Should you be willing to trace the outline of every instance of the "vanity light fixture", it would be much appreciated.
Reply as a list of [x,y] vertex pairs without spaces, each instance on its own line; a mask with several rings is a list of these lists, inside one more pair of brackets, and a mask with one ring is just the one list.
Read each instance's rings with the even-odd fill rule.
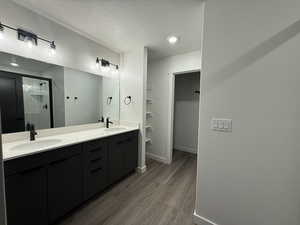
[[4,24],[0,22],[0,39],[2,34],[2,38],[3,37],[5,29],[9,29],[14,31],[18,33],[17,34],[18,40],[23,41],[27,43],[28,48],[31,48],[38,45],[38,41],[42,41],[48,43],[50,48],[50,52],[52,55],[55,54],[56,47],[55,42],[41,37],[33,33],[19,28],[15,28],[11,26]]
[[114,64],[110,62],[109,61],[102,58],[103,59],[99,59],[99,57],[97,57],[96,60],[96,67],[99,68],[100,66],[101,71],[104,72],[109,72],[111,69],[112,73],[117,74],[119,70],[119,65]]

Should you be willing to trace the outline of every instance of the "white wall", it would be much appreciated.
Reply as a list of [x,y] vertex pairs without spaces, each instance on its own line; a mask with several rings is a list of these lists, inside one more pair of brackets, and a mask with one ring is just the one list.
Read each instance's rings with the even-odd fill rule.
[[198,140],[199,111],[199,94],[194,92],[200,90],[200,72],[193,72],[195,73],[182,74],[175,76],[175,85],[174,108],[174,121],[173,144],[174,149],[188,152],[197,154]]
[[[140,124],[139,152],[139,169],[143,171],[145,170],[145,127],[144,129],[145,121],[146,97],[147,68],[147,61],[148,53],[147,48],[142,47],[122,55],[121,69],[122,69],[120,76],[120,120],[122,121],[135,122]],[[132,103],[128,105],[124,105],[124,99],[127,95],[132,97]]]
[[[64,68],[64,77],[65,97],[64,95],[65,103],[65,122],[66,126],[78,125],[90,123],[95,123],[101,118],[100,111],[100,103],[101,99],[99,99],[100,79],[101,81],[102,77],[71,69],[67,68]],[[66,99],[68,95],[71,98]],[[79,98],[76,101],[75,97]]]
[[[105,118],[108,117],[112,120],[119,121],[120,117],[120,88],[119,90],[120,84],[119,76],[118,74],[107,77],[102,77],[101,87],[100,89],[101,93],[100,100],[101,101],[100,108],[101,112],[99,113],[105,117]],[[107,99],[108,97],[112,97],[112,99],[109,105],[109,101]]]
[[[300,0],[263,0],[251,1],[229,0],[225,1],[209,0],[206,4],[203,55],[203,67],[201,81],[200,131],[198,159],[198,172],[196,214],[215,222],[220,225],[280,225],[284,224],[295,225],[300,225],[300,173],[300,122],[299,118],[300,112],[299,96],[300,72],[299,62],[300,56],[300,22],[299,18]],[[224,133],[210,131],[210,121],[212,117],[233,119],[233,133]],[[200,224],[210,224],[204,222]]]
[[20,6],[9,0],[0,0],[0,21],[5,24],[35,32],[35,33],[51,40],[55,40],[57,47],[56,56],[49,56],[49,46],[39,41],[39,46],[35,47],[30,50],[23,42],[17,40],[16,36],[16,32],[5,29],[5,39],[0,41],[0,51],[2,51],[42,61],[76,69],[91,73],[100,74],[101,72],[95,66],[95,61],[97,56],[102,57],[116,64],[119,64],[120,60],[119,54],[84,37],[35,13]]
[[171,112],[173,111],[173,107],[171,103],[173,101],[172,88],[172,84],[174,84],[173,73],[185,72],[189,71],[200,70],[201,56],[200,51],[199,51],[189,53],[170,57],[149,62],[148,71],[149,82],[152,89],[152,96],[153,102],[151,106],[153,117],[151,120],[152,128],[152,144],[147,149],[147,153],[166,162],[170,162],[170,151],[174,142],[171,137],[173,132]]

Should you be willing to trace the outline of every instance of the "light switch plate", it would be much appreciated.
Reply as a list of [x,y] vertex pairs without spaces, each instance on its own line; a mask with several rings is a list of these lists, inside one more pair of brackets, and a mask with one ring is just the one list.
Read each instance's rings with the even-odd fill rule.
[[211,129],[215,131],[228,132],[232,132],[232,119],[225,119],[217,118],[213,118],[211,121]]

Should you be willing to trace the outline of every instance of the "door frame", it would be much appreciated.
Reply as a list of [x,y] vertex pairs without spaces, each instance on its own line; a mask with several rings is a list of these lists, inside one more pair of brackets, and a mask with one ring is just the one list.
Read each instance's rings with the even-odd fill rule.
[[[10,74],[16,75],[22,77],[26,77],[35,79],[44,80],[49,82],[49,94],[50,114],[50,128],[54,128],[54,124],[53,107],[53,98],[52,83],[52,79],[50,78],[35,76],[21,73],[15,72],[11,72],[3,70],[0,70],[0,72],[4,72]],[[25,126],[25,130],[26,132],[26,128]]]
[[[168,164],[171,164],[172,163],[173,153],[173,143],[174,115],[174,109],[175,85],[175,76],[178,75],[182,75],[191,73],[198,72],[200,73],[200,91],[201,93],[201,70],[200,68],[198,69],[183,71],[174,72],[169,74],[170,75],[169,84],[170,82],[169,88],[170,86],[169,95],[170,99],[169,100],[169,105],[168,110],[169,108],[168,116],[169,120],[168,124],[170,125],[168,127],[169,131],[168,139],[168,143],[167,152],[168,150],[167,157],[168,157],[167,160]],[[199,143],[196,144],[199,145]],[[200,103],[199,106],[200,108]],[[199,120],[200,122],[200,117]]]

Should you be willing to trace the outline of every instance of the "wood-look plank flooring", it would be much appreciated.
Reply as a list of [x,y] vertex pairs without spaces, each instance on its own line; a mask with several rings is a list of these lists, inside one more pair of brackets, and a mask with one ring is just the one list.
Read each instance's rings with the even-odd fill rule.
[[147,172],[143,174],[136,173],[130,176],[116,185],[108,191],[98,196],[73,212],[59,223],[59,225],[193,225],[192,218],[192,214],[194,209],[196,178],[196,156],[192,154],[176,151],[173,153],[173,163],[169,166],[147,158]]

